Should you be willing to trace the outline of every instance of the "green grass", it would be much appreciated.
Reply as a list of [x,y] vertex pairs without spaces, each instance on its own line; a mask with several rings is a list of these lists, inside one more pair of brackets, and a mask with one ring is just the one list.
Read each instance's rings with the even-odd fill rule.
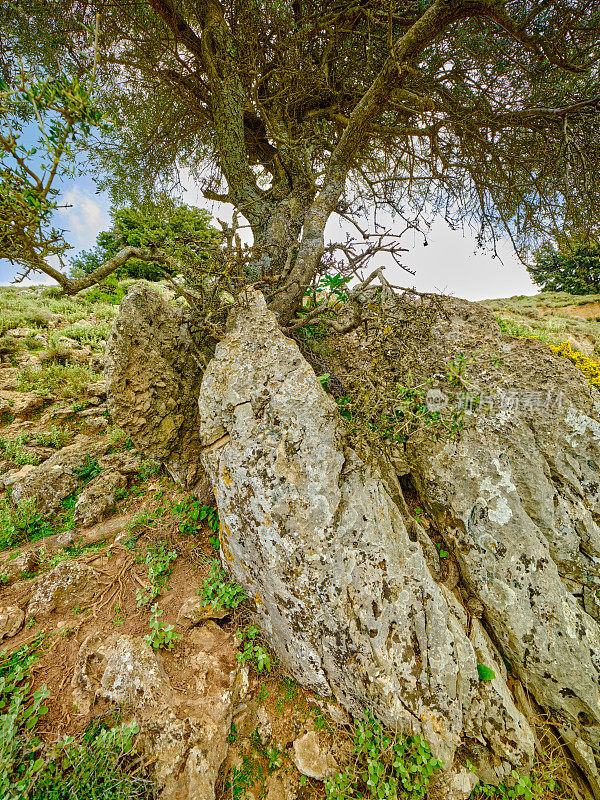
[[[30,290],[18,287],[0,287],[0,338],[7,332],[16,328],[48,329],[50,323],[55,315],[60,315],[65,322],[72,324],[81,321],[85,322],[80,331],[69,328],[60,329],[60,335],[68,335],[84,344],[96,345],[100,340],[105,338],[112,322],[118,313],[118,306],[114,301],[114,296],[99,292],[88,296],[80,295],[73,297],[60,297],[57,289],[46,289],[41,296],[35,294]],[[125,291],[120,286],[119,297]]]
[[28,442],[28,437],[24,434],[20,432],[13,440],[4,437],[0,437],[0,459],[6,459],[20,465],[32,464],[36,465],[40,463],[40,458],[27,451],[25,446]]
[[6,459],[21,465],[31,464],[38,465],[42,459],[27,450],[27,446],[34,445],[58,449],[64,446],[73,437],[70,432],[53,424],[49,431],[29,434],[21,432],[12,439],[0,436],[0,460]]
[[88,383],[98,380],[99,376],[92,372],[89,367],[80,365],[49,363],[37,368],[26,367],[19,370],[17,377],[19,390],[23,392],[35,392],[41,394],[55,394],[62,398],[76,398],[82,396]]
[[[600,302],[600,295],[576,296],[563,293],[543,293],[532,297],[520,297],[486,301],[482,303],[494,313],[503,332],[517,338],[536,338],[549,345],[558,345],[568,340],[577,348],[577,341],[593,343],[595,357],[600,357],[600,318],[585,319],[559,312],[564,306],[582,305],[589,302]],[[537,309],[552,308],[558,310],[555,314],[541,313]]]

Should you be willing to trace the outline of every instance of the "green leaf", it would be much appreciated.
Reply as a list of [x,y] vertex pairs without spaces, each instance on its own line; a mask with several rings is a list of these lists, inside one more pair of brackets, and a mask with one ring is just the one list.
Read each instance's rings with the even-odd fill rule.
[[481,681],[487,681],[492,680],[496,678],[495,672],[490,668],[483,664],[477,664],[477,668],[479,677]]

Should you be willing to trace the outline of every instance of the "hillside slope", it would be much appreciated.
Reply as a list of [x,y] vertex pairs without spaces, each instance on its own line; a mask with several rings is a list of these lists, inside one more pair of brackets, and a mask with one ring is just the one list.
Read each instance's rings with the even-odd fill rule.
[[[253,623],[261,601],[258,592],[250,599],[221,567],[219,521],[211,485],[205,481],[186,492],[144,447],[140,453],[112,417],[104,377],[106,341],[130,282],[123,282],[115,293],[98,289],[68,300],[46,289],[0,288],[0,648],[0,724],[4,733],[0,753],[0,796],[117,798],[299,800],[324,797],[326,779],[329,798],[360,798],[365,788],[360,775],[368,759],[375,770],[390,777],[390,751],[410,773],[412,780],[397,795],[404,800],[467,798],[476,779],[463,768],[461,789],[426,788],[441,766],[420,736],[386,739],[376,721],[352,720],[343,706],[309,691],[286,673]],[[485,633],[472,578],[465,582],[464,551],[450,538],[406,479],[407,521],[430,546],[428,568],[443,587],[441,600],[465,616],[464,649],[476,638],[479,663],[473,663],[474,687],[536,728],[536,760],[531,777],[512,775],[505,759],[506,786],[477,785],[472,796],[512,797],[510,784],[519,781],[517,794],[537,799],[589,797],[583,777],[598,774],[585,763],[590,747],[579,739],[581,763],[563,755],[569,732],[552,725],[504,663]],[[538,338],[579,367],[592,385],[597,385],[596,359],[600,359],[600,296],[541,295],[484,301],[508,336]],[[152,361],[149,370],[122,371],[122,390],[146,373],[153,375],[149,403],[169,404],[169,384],[177,375],[161,373],[159,336],[152,328],[146,341],[136,340],[141,364]],[[485,368],[496,382],[502,366],[499,349],[486,357]],[[237,506],[239,532],[247,525],[250,491]],[[291,475],[294,450],[283,448],[280,459]],[[468,332],[473,304],[458,300]],[[568,574],[568,586],[579,599],[581,576]],[[484,726],[499,720],[474,702]],[[360,670],[342,663],[340,682]],[[167,288],[153,285],[169,303],[176,306]],[[144,386],[139,391],[138,421],[143,416]],[[309,632],[313,618],[307,616],[298,635]],[[307,412],[304,393],[294,417]],[[318,405],[323,391],[315,384],[313,402]],[[426,670],[430,683],[437,668],[434,661]],[[555,357],[533,342],[530,350]],[[325,455],[336,454],[334,435]],[[223,368],[223,386],[234,372]],[[483,748],[473,732],[474,753]],[[239,414],[240,431],[247,431],[245,418]],[[461,623],[452,622],[456,641]],[[481,371],[476,357],[469,369]],[[505,746],[504,729],[496,739]],[[364,749],[372,738],[375,750]]]

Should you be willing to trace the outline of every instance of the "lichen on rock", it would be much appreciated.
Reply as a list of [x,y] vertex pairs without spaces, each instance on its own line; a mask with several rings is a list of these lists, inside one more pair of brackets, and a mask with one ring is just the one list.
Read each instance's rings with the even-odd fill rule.
[[[337,408],[294,343],[283,336],[259,292],[247,292],[245,301],[231,312],[226,335],[204,375],[199,403],[204,465],[215,486],[220,516],[223,557],[237,580],[256,601],[260,623],[284,664],[299,681],[323,694],[332,694],[356,715],[368,708],[386,723],[406,733],[422,733],[449,768],[464,736],[476,736],[487,754],[482,759],[499,780],[515,766],[528,769],[533,755],[533,733],[517,709],[499,677],[499,689],[482,686],[478,676],[476,652],[466,633],[455,599],[443,591],[431,577],[419,543],[410,540],[404,518],[379,473],[348,447]],[[496,731],[481,732],[475,723],[482,713],[493,713]]]

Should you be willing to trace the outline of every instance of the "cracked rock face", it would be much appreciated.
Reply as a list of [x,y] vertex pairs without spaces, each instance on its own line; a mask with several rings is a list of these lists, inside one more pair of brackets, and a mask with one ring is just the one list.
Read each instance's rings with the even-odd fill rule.
[[140,452],[164,464],[175,481],[192,490],[203,481],[198,434],[198,398],[202,373],[188,328],[189,314],[185,309],[170,306],[154,291],[142,284],[134,284],[124,299],[107,343],[105,367],[109,411],[114,422],[126,431]]
[[[467,415],[456,437],[434,437],[426,431],[418,432],[407,445],[404,455],[420,505],[428,512],[460,568],[462,585],[479,601],[485,623],[507,664],[557,727],[587,779],[595,797],[600,797],[600,602],[600,394],[588,384],[582,373],[539,341],[514,339],[502,334],[493,316],[479,305],[445,297],[443,314],[432,324],[426,348],[410,350],[419,333],[407,323],[401,343],[392,343],[388,357],[393,364],[395,357],[413,372],[416,384],[433,377],[460,355],[467,366],[463,379],[471,394],[485,399],[477,410]],[[358,333],[339,343],[340,362],[354,371],[367,369],[368,345]]]
[[[422,733],[450,770],[457,746],[479,753],[474,761],[497,782],[514,767],[527,769],[533,757],[533,734],[514,704],[503,677],[500,657],[476,624],[467,636],[467,615],[452,593],[433,580],[419,542],[411,540],[402,514],[375,468],[364,463],[348,446],[336,407],[293,342],[282,335],[261,294],[249,291],[247,303],[232,310],[226,335],[205,373],[199,400],[203,463],[215,487],[221,523],[222,556],[236,578],[256,602],[261,624],[283,663],[300,682],[325,695],[333,693],[355,715],[368,708],[383,721],[406,733]],[[476,666],[480,658],[497,667],[494,681],[480,682]],[[460,781],[447,781],[453,792]]]

